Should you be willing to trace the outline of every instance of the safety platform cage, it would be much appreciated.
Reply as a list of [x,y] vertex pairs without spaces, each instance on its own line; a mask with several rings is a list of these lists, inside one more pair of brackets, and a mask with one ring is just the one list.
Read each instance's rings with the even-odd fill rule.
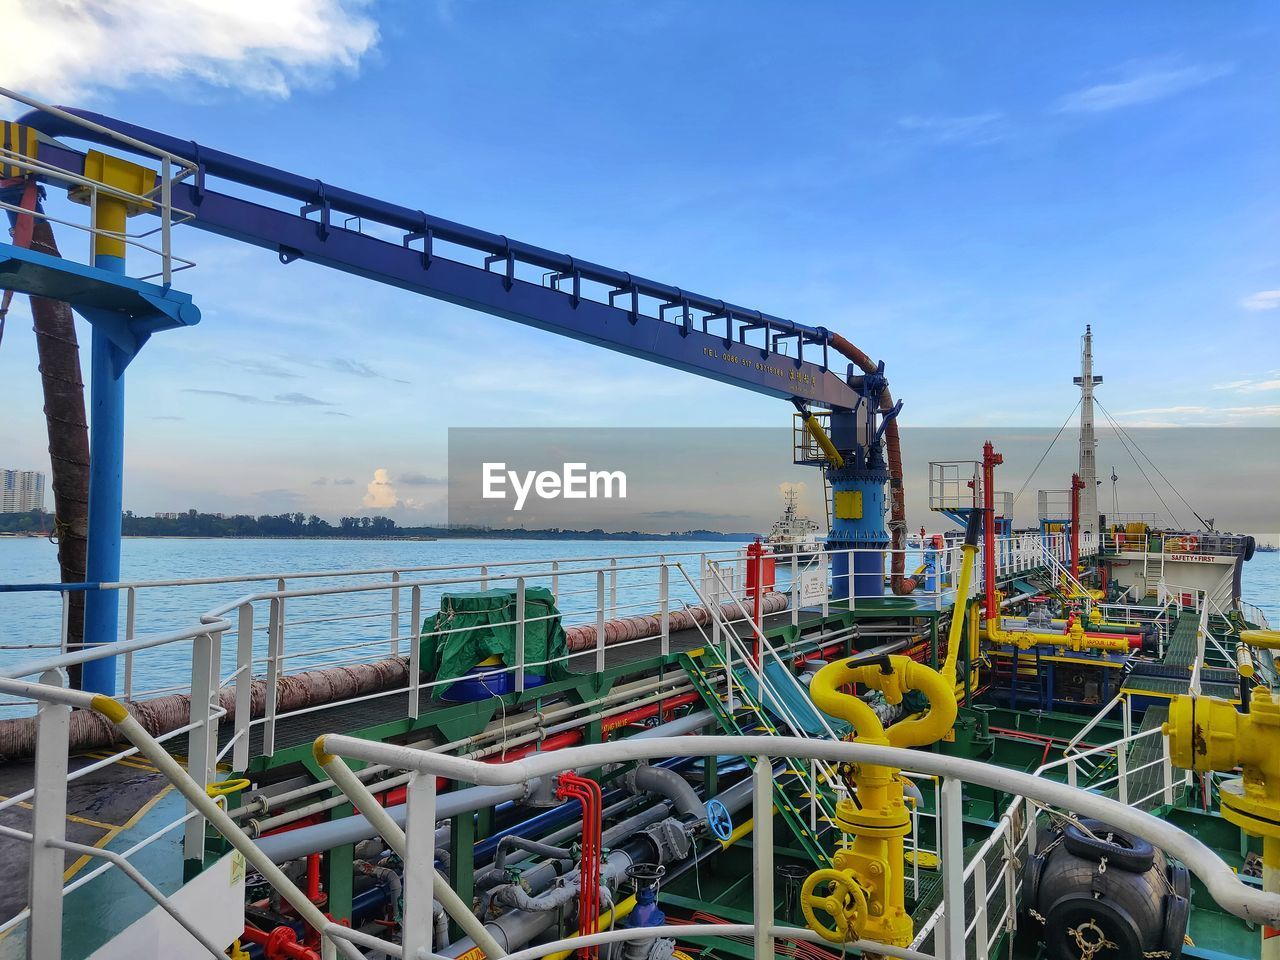
[[972,510],[982,506],[981,467],[979,461],[961,461],[929,462],[929,506],[931,510],[946,513]]
[[1013,493],[1010,491],[995,491],[993,494],[993,503],[995,515],[1001,518],[1011,518],[1013,513]]
[[1054,490],[1039,490],[1037,496],[1037,518],[1043,522],[1068,522],[1071,518],[1071,491],[1066,489],[1056,489]]
[[[798,413],[793,415],[793,462],[798,465],[824,465],[828,463],[828,458],[806,425],[804,416]],[[825,434],[830,434],[830,411],[814,411],[810,415]]]
[[[38,219],[89,234],[87,265],[95,266],[102,240],[119,244],[121,257],[125,249],[150,255],[129,260],[144,264],[140,275],[129,274],[136,280],[155,280],[168,286],[173,273],[194,266],[195,262],[172,254],[171,228],[193,218],[194,214],[174,207],[172,199],[175,185],[196,176],[197,167],[183,159],[61,109],[0,86],[0,97],[51,115],[82,132],[85,140],[111,143],[148,156],[142,165],[94,149],[86,155],[83,176],[42,159],[44,149],[57,149],[57,142],[22,124],[0,120],[0,177],[10,189],[0,199],[0,209],[16,219],[12,235],[17,246],[30,246],[31,221]],[[118,220],[123,229],[114,229],[115,218],[103,212],[104,204],[127,212],[130,219],[144,212],[155,216],[136,229],[129,229],[127,218]],[[71,202],[63,205],[44,197],[38,204],[37,180],[65,188]]]

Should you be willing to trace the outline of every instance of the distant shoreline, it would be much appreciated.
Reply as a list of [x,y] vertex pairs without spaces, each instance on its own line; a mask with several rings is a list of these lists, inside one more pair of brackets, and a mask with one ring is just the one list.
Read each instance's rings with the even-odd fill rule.
[[[122,517],[122,536],[131,538],[317,540],[353,540],[426,542],[451,539],[581,541],[749,541],[759,535],[753,532],[723,532],[700,529],[668,532],[581,530],[554,527],[528,530],[519,528],[456,528],[429,525],[402,527],[386,516],[343,516],[336,525],[314,514],[293,513],[252,516],[202,513],[193,509],[186,512],[145,517],[126,510]],[[51,515],[41,510],[0,515],[0,534],[23,536],[42,536],[53,526]]]

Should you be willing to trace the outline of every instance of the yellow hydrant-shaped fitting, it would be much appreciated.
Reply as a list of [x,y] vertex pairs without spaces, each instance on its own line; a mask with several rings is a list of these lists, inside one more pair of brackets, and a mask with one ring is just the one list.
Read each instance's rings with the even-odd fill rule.
[[[905,909],[903,838],[911,831],[911,819],[904,800],[901,770],[878,765],[856,764],[842,770],[854,794],[839,801],[836,808],[836,826],[853,840],[833,853],[833,868],[818,870],[807,878],[801,890],[801,905],[809,927],[831,942],[844,943],[863,937],[895,946],[909,946],[913,933],[912,919]],[[953,726],[957,711],[954,689],[941,674],[903,655],[859,662],[854,658],[827,665],[814,676],[810,689],[814,704],[826,714],[853,725],[858,743],[900,747],[923,746],[940,740]],[[906,691],[921,691],[929,701],[928,712],[902,720],[885,730],[875,712],[860,698],[841,692],[840,688],[856,683],[881,692],[890,704],[900,703]],[[831,919],[830,925],[818,917],[819,911]]]
[[[1163,732],[1169,739],[1170,759],[1174,765],[1198,772],[1229,772],[1242,767],[1242,778],[1221,782],[1219,792],[1222,817],[1263,840],[1263,890],[1280,893],[1280,697],[1260,687],[1251,691],[1247,713],[1240,712],[1233,702],[1220,698],[1183,695],[1174,699]],[[1243,631],[1239,640],[1252,647],[1280,648],[1280,631]],[[1280,959],[1280,931],[1262,927],[1262,960]]]

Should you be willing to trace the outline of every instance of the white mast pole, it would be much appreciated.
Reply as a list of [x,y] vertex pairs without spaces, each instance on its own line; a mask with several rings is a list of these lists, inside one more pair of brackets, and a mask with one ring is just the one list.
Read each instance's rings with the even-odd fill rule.
[[1082,370],[1081,376],[1074,378],[1074,382],[1080,386],[1082,393],[1080,413],[1079,462],[1078,474],[1085,485],[1080,493],[1080,517],[1082,534],[1096,536],[1098,524],[1097,472],[1096,459],[1097,444],[1095,430],[1093,395],[1093,387],[1102,382],[1102,376],[1093,376],[1091,325],[1087,325],[1082,342],[1081,366]]

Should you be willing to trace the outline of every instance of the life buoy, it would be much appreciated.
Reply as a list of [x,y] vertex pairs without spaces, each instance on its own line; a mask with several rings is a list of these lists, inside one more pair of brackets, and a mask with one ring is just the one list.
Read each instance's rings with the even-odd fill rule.
[[1188,536],[1183,538],[1185,550],[1188,553],[1195,553],[1198,548],[1198,536]]

